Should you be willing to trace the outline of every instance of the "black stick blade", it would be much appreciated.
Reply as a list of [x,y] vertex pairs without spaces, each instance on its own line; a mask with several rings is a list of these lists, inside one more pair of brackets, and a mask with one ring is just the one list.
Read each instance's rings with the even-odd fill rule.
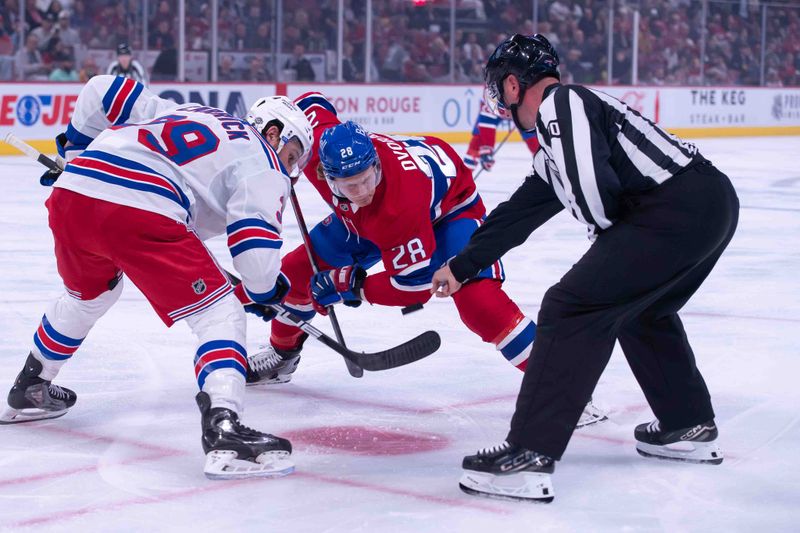
[[427,331],[402,344],[384,351],[372,353],[361,353],[353,352],[349,354],[363,369],[371,371],[380,371],[398,367],[418,361],[436,352],[441,345],[441,339],[438,333],[434,331]]

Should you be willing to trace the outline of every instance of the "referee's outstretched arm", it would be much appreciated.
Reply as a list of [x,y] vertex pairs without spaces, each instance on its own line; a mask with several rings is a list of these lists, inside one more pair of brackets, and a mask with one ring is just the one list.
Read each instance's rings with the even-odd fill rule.
[[530,234],[564,208],[550,187],[535,173],[531,173],[509,199],[496,207],[489,215],[484,223],[473,235],[468,244],[449,264],[451,270],[458,281],[462,282],[474,276],[495,262],[508,251],[526,241]]

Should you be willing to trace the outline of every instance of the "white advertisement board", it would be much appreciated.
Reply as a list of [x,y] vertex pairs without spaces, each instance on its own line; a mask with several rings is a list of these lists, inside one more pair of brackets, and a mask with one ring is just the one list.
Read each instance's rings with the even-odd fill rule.
[[[20,138],[28,140],[41,140],[52,139],[59,133],[66,129],[82,85],[77,83],[47,84],[2,83],[0,87],[0,138],[4,138],[7,132],[12,131]],[[260,97],[272,95],[276,92],[276,84],[246,84],[234,85],[208,84],[172,84],[158,83],[150,86],[151,90],[162,97],[174,100],[179,103],[191,102],[221,108],[237,116],[244,116],[250,104]]]
[[[180,103],[192,102],[221,108],[237,116],[244,116],[250,104],[261,97],[283,92],[294,98],[308,91],[319,91],[331,98],[341,118],[355,120],[374,132],[395,133],[437,134],[452,142],[466,142],[476,119],[483,90],[480,85],[447,85],[391,84],[361,85],[315,84],[268,84],[156,83],[150,87],[155,93]],[[640,87],[594,87],[619,98],[641,113],[676,133],[689,136],[712,135],[800,134],[800,88]],[[23,139],[48,143],[67,126],[81,86],[73,83],[60,84],[52,83],[2,83],[0,87],[0,139],[11,130]],[[8,149],[1,147],[0,153],[13,153]]]
[[800,88],[743,88],[688,87],[684,88],[659,88],[661,105],[660,122],[672,128],[775,127],[800,125]]

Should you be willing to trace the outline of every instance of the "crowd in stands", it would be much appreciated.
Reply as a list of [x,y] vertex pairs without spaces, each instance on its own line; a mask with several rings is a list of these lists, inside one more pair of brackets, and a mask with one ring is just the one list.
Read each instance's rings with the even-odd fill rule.
[[[343,72],[344,81],[364,81],[368,68],[371,81],[481,83],[483,65],[496,44],[512,33],[544,33],[555,45],[562,58],[562,75],[568,83],[607,83],[628,84],[632,82],[634,10],[639,9],[638,83],[656,85],[759,85],[762,74],[762,5],[767,5],[764,77],[766,86],[800,86],[800,0],[758,0],[616,0],[611,18],[608,0],[539,0],[535,18],[532,0],[456,0],[455,46],[451,48],[450,24],[451,0],[372,0],[372,60],[366,64],[367,1],[345,0]],[[143,13],[143,0],[24,0],[24,20],[19,20],[20,0],[0,0],[0,61],[0,79],[82,81],[107,67],[96,65],[86,50],[115,50],[120,43],[129,43],[135,50],[160,50],[173,65],[161,79],[172,79],[177,41],[177,0],[149,0],[150,13]],[[308,62],[308,54],[323,54],[328,63],[325,79],[334,79],[338,0],[284,0],[282,16],[276,17],[276,0],[218,0],[219,81],[269,81],[290,71],[294,80],[321,81]],[[188,50],[210,52],[211,3],[206,0],[186,0],[186,45]],[[275,74],[271,58],[279,34],[284,57]],[[608,39],[610,20],[613,16],[613,46],[609,65]],[[247,60],[234,61],[244,53]]]

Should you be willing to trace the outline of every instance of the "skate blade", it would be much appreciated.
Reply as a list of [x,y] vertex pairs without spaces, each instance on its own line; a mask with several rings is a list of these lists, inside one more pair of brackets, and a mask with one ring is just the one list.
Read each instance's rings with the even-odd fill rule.
[[67,413],[68,409],[57,411],[46,411],[39,409],[23,409],[19,410],[9,407],[0,415],[0,424],[11,424],[20,423],[57,418],[62,416]]
[[274,451],[261,453],[254,461],[237,459],[237,452],[229,450],[217,450],[207,453],[204,471],[207,478],[214,480],[280,477],[285,476],[293,472],[295,468],[293,462],[289,459],[290,453],[283,451]]
[[462,491],[468,494],[495,499],[510,501],[522,501],[534,503],[549,503],[553,501],[554,495],[550,474],[543,473],[525,472],[506,475],[497,475],[481,472],[466,470],[460,480],[459,486]]
[[592,414],[587,416],[581,415],[581,417],[576,425],[576,429],[580,429],[599,423],[609,420],[606,415],[596,415]]
[[267,379],[251,382],[246,383],[247,386],[258,386],[280,384],[287,383],[291,381],[291,375],[280,375],[274,378]]
[[590,401],[585,407],[576,425],[576,429],[578,429],[606,421],[608,418],[607,413],[597,407]]
[[689,443],[688,441],[681,444],[691,444],[693,449],[678,449],[673,447],[652,445],[640,442],[637,442],[636,449],[639,454],[644,457],[671,461],[684,462],[698,464],[705,464],[718,465],[723,462],[724,456],[718,445],[714,442],[706,443]]

